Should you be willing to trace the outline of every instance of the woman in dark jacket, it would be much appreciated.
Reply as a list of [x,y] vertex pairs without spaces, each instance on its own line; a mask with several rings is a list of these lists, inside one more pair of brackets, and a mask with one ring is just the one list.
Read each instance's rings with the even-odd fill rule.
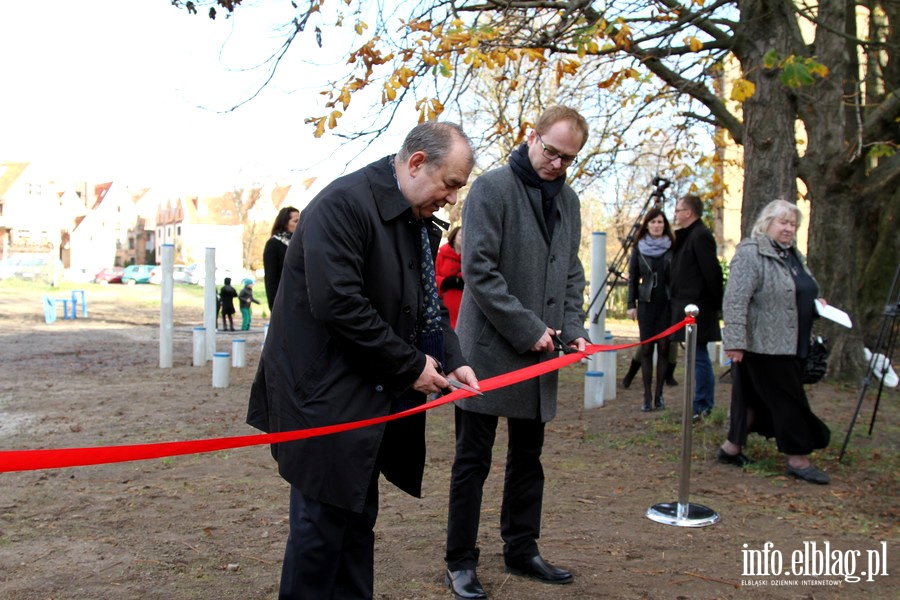
[[269,310],[271,311],[279,285],[286,252],[292,235],[296,228],[299,221],[299,210],[291,206],[280,209],[272,228],[271,237],[266,243],[263,254],[265,288]]
[[733,380],[730,424],[727,440],[717,452],[717,461],[741,467],[752,462],[742,452],[748,433],[754,431],[768,438],[774,437],[779,450],[787,456],[787,475],[818,484],[829,484],[829,476],[811,464],[808,456],[813,450],[825,448],[830,440],[830,430],[811,410],[802,382],[802,360],[808,353],[818,287],[793,241],[801,216],[799,208],[784,200],[775,200],[764,207],[753,228],[750,237],[739,244],[731,264],[724,300],[724,345],[726,354],[733,362],[732,370]]
[[[674,237],[667,219],[659,206],[649,210],[637,235],[637,241],[632,253],[629,268],[629,280],[627,304],[629,317],[638,321],[641,342],[662,332],[670,326],[671,312],[669,301],[669,277]],[[665,408],[662,392],[668,367],[669,341],[668,337],[641,346],[641,368],[644,390],[644,396],[641,411],[646,412]],[[654,345],[657,352],[657,372],[655,392],[651,389]]]

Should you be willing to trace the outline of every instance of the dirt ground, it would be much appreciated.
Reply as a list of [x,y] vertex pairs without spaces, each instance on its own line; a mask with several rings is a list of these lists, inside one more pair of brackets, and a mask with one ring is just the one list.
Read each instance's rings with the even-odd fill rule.
[[[483,505],[479,575],[491,599],[523,600],[554,598],[692,599],[741,598],[752,590],[756,599],[896,598],[898,559],[898,391],[885,391],[872,437],[866,434],[876,395],[870,389],[843,464],[837,460],[860,390],[824,383],[809,388],[813,408],[832,427],[832,445],[814,460],[834,477],[831,486],[816,486],[783,477],[783,462],[772,443],[754,438],[747,452],[760,462],[746,471],[717,464],[712,455],[724,435],[730,384],[719,381],[714,416],[694,428],[691,501],[717,510],[722,521],[709,527],[690,528],[659,524],[644,517],[650,505],[678,500],[682,388],[667,388],[668,410],[647,414],[639,412],[639,382],[596,409],[583,410],[583,366],[563,371],[559,415],[548,427],[544,459],[546,482],[541,549],[545,557],[572,570],[576,582],[567,586],[550,586],[504,574],[498,526],[505,440],[501,434]],[[0,597],[7,600],[120,599],[275,599],[287,526],[288,487],[277,474],[266,446],[238,450],[68,469],[0,473]],[[201,300],[176,287],[175,368],[159,369],[158,286],[86,286],[90,318],[45,325],[40,311],[39,289],[0,284],[0,450],[137,444],[257,433],[244,424],[248,392],[262,341],[262,320],[257,306],[251,333],[218,335],[218,349],[228,351],[235,336],[247,339],[248,367],[231,370],[230,388],[211,388],[211,366],[191,367],[192,327],[201,324]],[[442,582],[447,494],[452,453],[452,409],[446,405],[428,415],[429,453],[423,499],[407,497],[384,482],[377,531],[375,596],[384,599],[449,599]],[[748,551],[761,551],[771,541],[768,565],[778,556],[789,571],[793,551],[828,548],[833,571],[861,573],[875,554],[885,559],[873,581],[850,582],[839,576],[770,576],[744,572]],[[637,331],[626,323],[611,326],[618,342],[634,340]],[[619,352],[619,378],[630,357]]]

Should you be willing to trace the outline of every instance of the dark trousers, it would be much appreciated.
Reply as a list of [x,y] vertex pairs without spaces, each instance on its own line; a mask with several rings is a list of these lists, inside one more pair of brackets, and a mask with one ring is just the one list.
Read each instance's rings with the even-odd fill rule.
[[[456,440],[456,454],[451,473],[446,558],[448,570],[475,569],[479,555],[477,543],[484,483],[489,473],[498,417],[480,414],[455,408]],[[528,559],[538,554],[537,542],[540,532],[544,475],[540,459],[544,438],[544,423],[537,419],[507,419],[509,441],[501,513],[501,536],[504,542],[504,558],[509,563]]]
[[292,485],[290,496],[290,529],[284,558],[279,595],[279,600],[323,600],[368,599],[373,598],[374,560],[374,528],[378,511],[378,470],[376,469],[368,491],[363,512],[358,513],[317,501],[304,495]]
[[767,438],[775,437],[779,452],[790,455],[805,455],[828,446],[830,439],[830,430],[811,410],[801,379],[801,361],[793,356],[778,356],[757,354],[745,351],[742,362],[732,364],[732,393],[729,430],[727,440],[744,447],[749,432],[756,432]]

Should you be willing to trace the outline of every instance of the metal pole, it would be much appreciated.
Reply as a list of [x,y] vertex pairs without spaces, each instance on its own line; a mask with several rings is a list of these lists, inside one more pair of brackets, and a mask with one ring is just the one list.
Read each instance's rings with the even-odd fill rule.
[[161,288],[160,333],[160,349],[159,364],[160,368],[173,368],[173,322],[174,318],[173,295],[173,280],[174,248],[173,244],[162,244],[161,249],[161,267],[162,271]]
[[678,501],[657,504],[646,510],[646,516],[659,523],[687,527],[698,527],[710,525],[719,521],[719,515],[710,508],[697,504],[689,504],[690,488],[690,475],[692,444],[694,373],[696,356],[697,328],[694,320],[699,313],[697,305],[690,304],[685,309],[686,316],[692,317],[685,330],[685,341],[686,349],[682,427],[683,433],[682,437],[681,462]]

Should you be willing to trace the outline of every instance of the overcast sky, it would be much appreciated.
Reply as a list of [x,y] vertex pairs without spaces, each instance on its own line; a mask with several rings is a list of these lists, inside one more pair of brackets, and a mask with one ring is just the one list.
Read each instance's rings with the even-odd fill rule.
[[[240,71],[257,64],[277,47],[280,36],[272,25],[291,21],[290,2],[265,2],[239,9],[236,18],[211,20],[202,14],[191,16],[172,7],[169,0],[44,0],[37,2],[0,0],[0,160],[30,161],[63,179],[114,179],[162,188],[231,189],[234,185],[277,177],[330,179],[341,171],[352,150],[342,149],[334,157],[335,140],[315,140],[303,118],[325,113],[319,93],[328,76],[334,76],[344,62],[349,41],[329,34],[324,51],[314,47],[311,36],[292,50],[280,76],[253,101],[233,112],[221,113],[246,97],[264,76],[260,70]],[[389,137],[354,163],[354,168],[396,150],[403,133]]]

